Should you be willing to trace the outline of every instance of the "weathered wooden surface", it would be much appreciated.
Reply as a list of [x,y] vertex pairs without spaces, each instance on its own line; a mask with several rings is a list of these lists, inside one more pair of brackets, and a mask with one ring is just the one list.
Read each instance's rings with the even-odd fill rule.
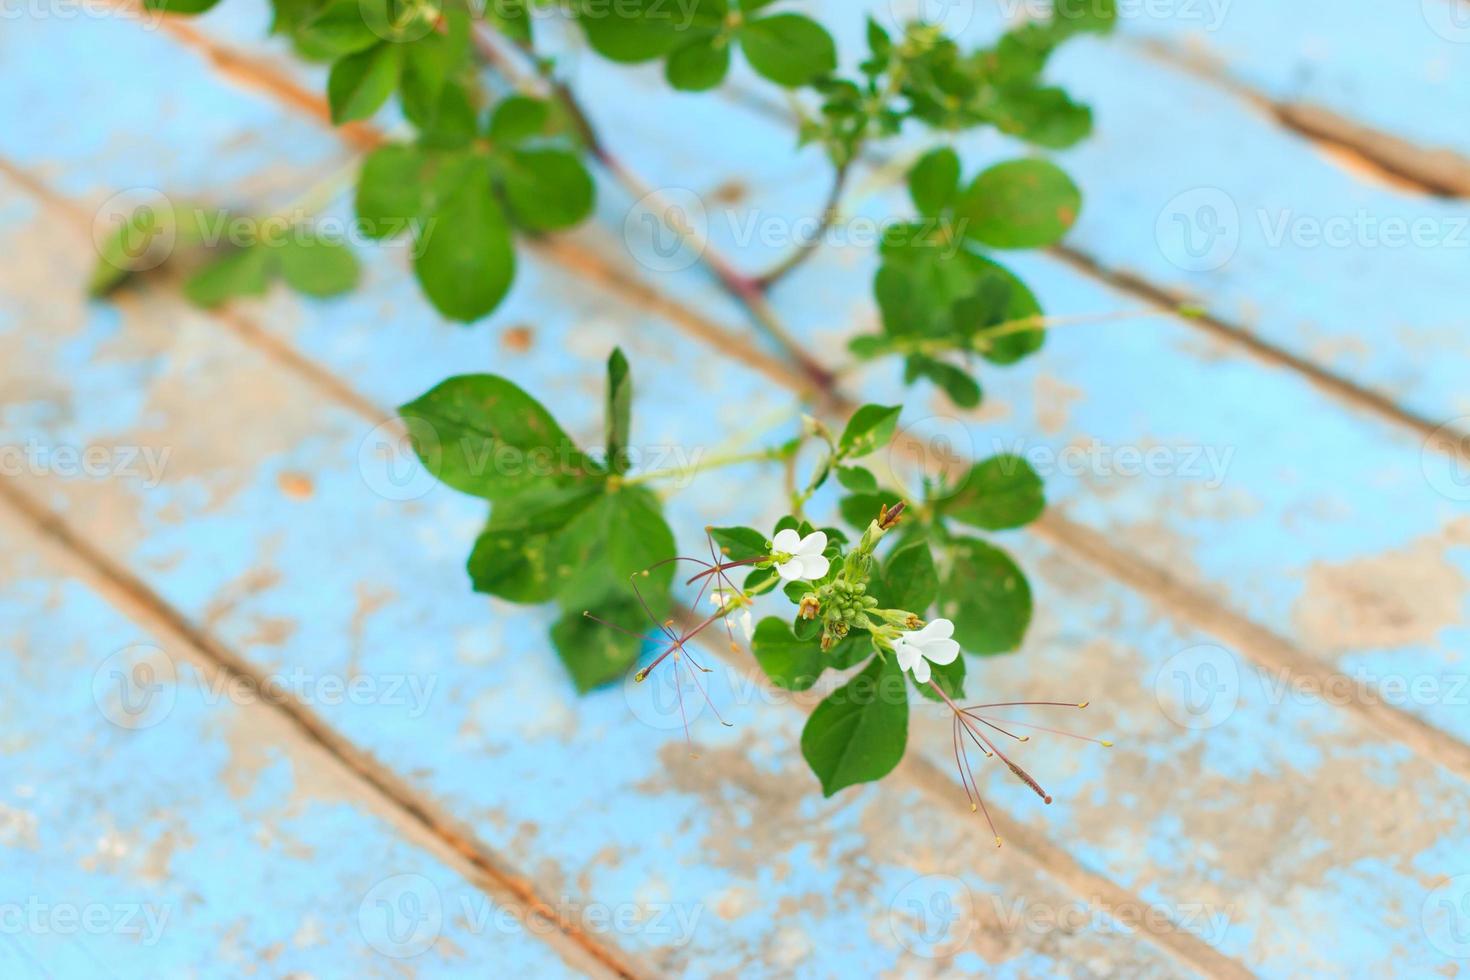
[[[504,370],[553,405],[575,436],[594,435],[602,359],[619,342],[636,365],[640,444],[708,450],[795,397],[760,361],[730,366],[702,335],[543,254],[525,263],[509,303],[472,331],[436,322],[392,247],[368,252],[365,289],[330,305],[280,295],[205,316],[158,287],[103,307],[83,303],[91,213],[112,192],[140,186],[268,208],[355,153],[270,80],[314,77],[263,43],[263,8],[230,0],[183,36],[108,19],[10,21],[0,39],[0,72],[25,109],[0,136],[0,207],[9,262],[0,274],[0,445],[138,447],[168,465],[94,480],[52,468],[5,474],[4,651],[15,678],[4,707],[5,901],[155,903],[181,923],[141,950],[129,935],[0,933],[6,975],[227,975],[240,960],[273,974],[484,975],[498,973],[1151,975],[1455,974],[1470,921],[1460,905],[1470,758],[1464,664],[1469,486],[1429,433],[1466,410],[1464,251],[1263,243],[1258,213],[1454,220],[1470,209],[1350,166],[1249,100],[1228,78],[1277,103],[1309,101],[1382,132],[1456,148],[1464,75],[1382,80],[1379,64],[1463,63],[1469,49],[1433,32],[1413,4],[1228,9],[1205,39],[1213,72],[1141,47],[1143,39],[1198,53],[1190,24],[1132,18],[1122,40],[1069,52],[1060,73],[1098,108],[1098,135],[1068,158],[1089,199],[1063,255],[1016,259],[1052,313],[1147,308],[1169,292],[1199,297],[1220,320],[1208,325],[1166,317],[1054,332],[1040,358],[984,377],[989,404],[974,417],[909,392],[906,415],[974,446],[1054,453],[1043,525],[1007,538],[1037,582],[1039,618],[1022,654],[975,666],[976,690],[1094,700],[1087,723],[1119,741],[1112,750],[1034,740],[1025,749],[1058,801],[1047,809],[997,771],[982,776],[1009,845],[997,852],[952,778],[945,719],[921,710],[904,767],[885,783],[823,802],[795,749],[803,714],[734,665],[719,672],[714,698],[737,728],[697,723],[703,758],[690,760],[674,719],[640,688],[575,699],[545,643],[546,616],[470,596],[460,570],[480,505],[436,487],[399,487],[379,456],[388,408],[454,371]],[[673,104],[647,76],[585,58],[574,66],[610,136],[654,185],[702,194],[714,244],[756,268],[782,248],[739,238],[748,217],[805,215],[824,194],[818,158],[792,154],[782,125],[735,94],[709,141],[669,140]],[[137,642],[162,646],[190,678],[220,670],[295,683],[284,703],[222,699],[182,679],[168,723],[137,732],[113,727],[92,698],[94,665]],[[870,253],[834,246],[776,294],[799,336],[833,352],[870,321]],[[623,238],[629,195],[605,183],[597,221],[577,243],[735,331],[739,316],[695,270],[666,275],[638,266]],[[376,882],[421,875],[444,900],[430,951],[375,948],[358,912]],[[1191,270],[1161,217],[1177,194],[1217,188],[1242,214],[1240,246],[1217,268]],[[670,501],[685,544],[708,522],[770,519],[739,470]],[[904,206],[889,180],[872,179],[856,207],[879,216]],[[905,397],[887,368],[851,385],[874,397]],[[274,61],[219,69],[220,45]],[[1008,149],[991,139],[964,148],[973,165]],[[326,696],[331,679],[365,683],[354,699]]]

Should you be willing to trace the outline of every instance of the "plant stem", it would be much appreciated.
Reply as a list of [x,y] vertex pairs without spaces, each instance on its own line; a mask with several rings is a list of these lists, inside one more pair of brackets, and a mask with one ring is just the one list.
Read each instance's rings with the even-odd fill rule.
[[[670,229],[685,238],[687,244],[697,252],[700,262],[728,295],[740,305],[754,326],[774,342],[805,377],[822,400],[831,400],[837,376],[809,354],[787,328],[766,299],[765,286],[760,279],[743,274],[704,239],[691,240],[685,231]],[[667,213],[662,193],[629,168],[612,152],[574,92],[563,82],[540,75],[549,93],[563,106],[592,158],[634,198],[655,213]],[[490,37],[477,29],[473,33],[477,50],[484,62],[515,84],[527,84],[528,76],[510,64]],[[516,48],[535,64],[540,62],[533,48],[521,41]]]
[[668,478],[690,478],[698,474],[718,469],[750,462],[775,461],[783,458],[779,451],[771,449],[764,449],[756,451],[715,455],[684,466],[672,466],[621,478],[624,485],[638,485]]
[[754,282],[765,293],[806,262],[816,251],[822,243],[822,239],[835,223],[850,169],[850,164],[845,163],[836,167],[831,188],[822,210],[819,224],[813,235],[801,244],[789,255],[766,272],[755,277]]
[[[938,355],[959,351],[967,352],[987,349],[990,341],[998,338],[1040,329],[1049,329],[1169,315],[1174,315],[1175,311],[1167,309],[1138,309],[1089,314],[1076,314],[1049,316],[1029,316],[1006,321],[978,331],[970,338],[972,346],[962,347],[949,340],[924,338],[895,338],[886,344],[881,353]],[[862,362],[856,362],[839,369],[837,374],[848,374],[857,369]]]

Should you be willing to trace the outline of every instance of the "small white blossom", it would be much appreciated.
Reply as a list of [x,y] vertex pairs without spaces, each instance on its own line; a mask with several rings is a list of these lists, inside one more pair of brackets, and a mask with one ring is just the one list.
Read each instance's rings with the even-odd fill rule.
[[951,638],[954,630],[954,624],[948,619],[935,619],[919,630],[902,633],[894,642],[893,649],[901,669],[911,671],[915,680],[922,684],[930,681],[931,672],[929,664],[947,665],[953,662],[960,652],[960,645]]
[[743,600],[741,596],[735,593],[728,593],[720,588],[711,592],[710,599],[712,604],[718,609],[724,609],[728,603],[731,609],[731,614],[726,616],[727,620],[733,615],[747,641],[752,640],[754,630],[752,614],[749,607],[743,607],[737,616],[733,611],[737,606],[743,606]]
[[825,532],[815,531],[802,538],[795,529],[787,528],[777,532],[773,540],[774,552],[788,554],[790,559],[775,566],[782,580],[816,580],[827,574],[830,561],[822,554],[828,543]]

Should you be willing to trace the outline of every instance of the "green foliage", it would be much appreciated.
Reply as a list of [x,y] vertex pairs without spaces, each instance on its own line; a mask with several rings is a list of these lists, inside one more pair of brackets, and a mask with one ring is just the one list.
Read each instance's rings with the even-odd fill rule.
[[855,458],[867,455],[888,444],[896,430],[901,407],[897,406],[865,405],[856,412],[849,421],[840,438],[838,445],[841,458]]
[[1005,552],[980,540],[961,538],[950,543],[949,560],[940,609],[955,625],[955,637],[967,652],[982,655],[1002,653],[1018,648],[1032,618],[1032,600],[1030,587],[1024,574]]
[[1025,159],[999,164],[982,172],[956,202],[954,210],[958,231],[974,241],[998,248],[1040,248],[1057,242],[1076,220],[1081,204],[1080,192],[1067,175],[1052,163],[1037,159]]
[[675,89],[698,92],[719,86],[728,74],[734,49],[742,49],[752,68],[763,77],[785,88],[799,88],[813,83],[835,71],[837,64],[836,46],[827,30],[809,18],[796,13],[764,13],[771,0],[695,0],[683,5],[660,0],[626,0],[617,4],[583,0],[576,7],[579,22],[594,50],[613,61],[633,63],[666,58],[665,77]]
[[798,639],[789,624],[775,616],[761,619],[752,639],[752,653],[767,676],[776,686],[793,691],[803,691],[812,687],[827,665],[819,646],[809,638],[805,640]]
[[344,242],[319,237],[307,229],[294,228],[279,237],[254,242],[244,247],[226,251],[193,274],[185,283],[184,293],[190,301],[203,308],[215,308],[237,297],[264,295],[271,283],[278,277],[296,292],[313,297],[331,297],[351,291],[357,284],[360,272],[358,261]]
[[448,379],[400,409],[415,451],[430,473],[451,488],[492,501],[491,514],[469,557],[467,568],[474,590],[516,603],[535,604],[556,601],[564,611],[551,636],[579,691],[615,679],[637,659],[641,643],[584,617],[584,612],[640,632],[648,627],[632,586],[653,606],[665,605],[674,570],[675,541],[655,494],[616,478],[625,471],[625,448],[631,432],[632,377],[627,360],[619,349],[609,357],[606,430],[611,468],[604,468],[570,439],[543,405],[509,380],[492,375],[469,375]]
[[[933,683],[913,683],[927,699],[961,698],[968,668],[940,622],[924,632],[931,610],[950,622],[962,653],[983,657],[1017,649],[1032,617],[1030,584],[1008,554],[972,533],[1017,528],[1039,517],[1045,504],[1040,478],[1021,458],[1003,455],[975,463],[959,481],[930,480],[908,499],[887,487],[893,476],[879,454],[896,436],[900,407],[864,404],[836,431],[813,417],[785,444],[741,459],[783,463],[790,509],[770,533],[739,526],[709,528],[717,569],[701,553],[679,565],[653,473],[630,473],[633,389],[628,359],[616,349],[609,358],[601,452],[580,448],[539,401],[505,377],[481,373],[449,378],[399,410],[426,470],[448,486],[489,502],[489,514],[465,566],[474,590],[508,602],[557,605],[551,640],[578,692],[620,679],[639,662],[649,627],[662,628],[677,567],[722,604],[718,612],[696,611],[702,627],[763,602],[790,602],[788,617],[764,616],[752,634],[752,654],[773,685],[808,691],[827,670],[856,672],[815,708],[802,734],[802,752],[827,794],[884,776],[901,760],[908,734],[908,676],[926,662]],[[1078,219],[1082,194],[1058,166],[1034,156],[988,163],[967,181],[954,136],[984,126],[1048,150],[1069,147],[1091,132],[1092,112],[1043,78],[1051,56],[1067,39],[1111,31],[1117,11],[1108,0],[1056,0],[1051,17],[1015,26],[987,47],[968,47],[931,24],[867,25],[867,56],[845,76],[829,30],[780,0],[564,0],[595,52],[620,63],[660,62],[672,87],[692,93],[721,86],[738,56],[799,107],[798,140],[825,149],[840,193],[850,168],[885,139],[926,130],[937,142],[906,175],[914,216],[885,235],[873,287],[882,328],[850,344],[857,358],[900,357],[905,383],[929,381],[963,409],[981,404],[977,362],[1008,366],[1042,347],[1046,322],[1036,296],[990,253],[1054,245]],[[612,158],[551,61],[536,50],[531,12],[542,0],[502,0],[489,6],[397,0],[274,0],[273,31],[326,67],[326,102],[337,125],[373,119],[394,99],[412,133],[367,155],[358,176],[354,204],[364,232],[374,239],[410,236],[413,271],[428,301],[447,319],[471,323],[497,310],[515,281],[517,240],[570,230],[594,211],[596,189],[586,161]],[[335,296],[356,284],[358,263],[342,245],[302,234],[221,250],[187,280],[186,295],[205,307],[265,292],[276,278],[307,296]],[[203,241],[171,207],[129,215],[101,245],[94,294],[119,286],[160,235],[196,249]],[[854,533],[814,526],[804,511],[835,474],[838,513]],[[215,0],[144,0],[149,9],[193,14]],[[764,288],[801,262],[799,253],[770,276],[749,275],[750,289]],[[504,70],[500,57],[516,58],[532,79]],[[804,483],[796,469],[816,456]]]
[[1000,455],[975,464],[962,481],[954,494],[938,503],[941,512],[963,523],[987,530],[999,530],[1024,526],[1039,517],[1046,504],[1041,479],[1024,459],[1011,455]]
[[485,140],[447,148],[443,140],[384,146],[371,153],[364,163],[357,193],[357,213],[367,233],[383,238],[410,230],[415,240],[414,269],[427,297],[445,317],[469,323],[492,312],[508,292],[515,273],[514,229],[535,233],[569,228],[592,211],[595,193],[593,182],[549,103],[518,96],[504,100],[484,124]]
[[848,786],[880,779],[898,765],[906,746],[909,709],[905,684],[894,658],[874,656],[863,671],[820,703],[808,719],[801,737],[802,754],[820,781],[824,795],[829,797]]

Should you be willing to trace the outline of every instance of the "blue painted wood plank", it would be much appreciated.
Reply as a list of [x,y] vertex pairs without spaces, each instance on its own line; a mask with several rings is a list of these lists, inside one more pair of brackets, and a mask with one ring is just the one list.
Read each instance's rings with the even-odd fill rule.
[[1166,15],[1147,17],[1148,4],[1134,4],[1135,16],[1124,16],[1123,29],[1128,35],[1160,40],[1205,59],[1278,102],[1318,105],[1378,131],[1412,141],[1428,151],[1441,148],[1470,154],[1470,135],[1462,124],[1466,108],[1470,108],[1470,82],[1463,69],[1470,52],[1470,19],[1459,0],[1423,0],[1419,3],[1383,4],[1365,0],[1332,3],[1316,0],[1287,4],[1201,2],[1154,5]]
[[[849,282],[839,278],[834,275],[831,280],[834,284],[834,288],[833,292],[837,292],[840,289],[843,294],[837,298],[844,301],[849,304],[852,302],[852,291]],[[1245,368],[1239,368],[1243,377],[1251,378],[1253,383],[1259,383],[1259,375],[1254,374]],[[828,319],[837,319],[831,315],[833,309],[843,309],[843,306],[839,304],[828,303],[825,314]],[[1054,288],[1049,291],[1049,295],[1072,295],[1063,292],[1061,288]],[[1148,362],[1151,369],[1156,372],[1160,369],[1156,360],[1152,362]],[[1195,363],[1191,360],[1181,358],[1179,363],[1192,365]],[[1315,404],[1315,406],[1320,413],[1324,410],[1321,402]],[[327,330],[323,329],[317,331],[318,336],[325,336]],[[1154,336],[1146,338],[1155,342],[1159,340],[1159,336]],[[590,368],[595,358],[588,357],[589,367]],[[1364,866],[1371,868],[1372,866],[1371,861],[1366,861]],[[1038,388],[1043,386],[1043,382],[1036,382],[1032,379]],[[1305,499],[1312,500],[1316,498],[1304,494]],[[1086,350],[1093,351],[1097,349],[1093,346],[1089,346]],[[821,299],[829,301],[832,297],[822,296]],[[818,305],[815,297],[812,302],[814,306]],[[1182,343],[1187,344],[1187,340],[1183,341],[1176,341],[1176,343]],[[413,371],[418,371],[422,369],[416,367]],[[1105,418],[1108,416],[1103,413],[1099,413]],[[1039,416],[1044,413],[1038,411],[1037,414]],[[1053,344],[1058,343],[1055,338]],[[1142,509],[1142,503],[1140,503],[1139,508]],[[1265,526],[1269,527],[1269,525],[1262,522]],[[1018,423],[1017,428],[1022,428]],[[424,368],[427,371],[432,369]],[[1074,286],[1069,288],[1078,288]],[[586,400],[590,402],[590,399],[584,399]],[[1116,408],[1112,411],[1118,411]],[[848,275],[852,275],[849,271]],[[1167,341],[1167,334],[1165,337]],[[1172,370],[1179,370],[1177,368]],[[1177,333],[1175,336],[1179,336]],[[1265,531],[1260,533],[1266,533]]]
[[[465,821],[546,893],[633,911],[628,931],[606,938],[657,968],[708,976],[730,971],[798,975],[923,965],[934,950],[918,941],[899,900],[957,880],[966,902],[983,903],[952,962],[1011,975],[1034,975],[1094,962],[1147,975],[1175,975],[1177,964],[1103,923],[1037,937],[993,919],[988,895],[1023,895],[1047,908],[1074,902],[1073,895],[1010,850],[995,854],[974,823],[934,809],[932,797],[903,782],[825,804],[796,752],[800,714],[755,699],[739,731],[707,741],[704,760],[694,764],[668,729],[668,713],[637,716],[620,688],[578,701],[546,646],[546,615],[497,607],[467,593],[459,561],[482,513],[477,504],[438,490],[414,502],[399,502],[360,456],[372,425],[338,407],[207,321],[168,302],[127,312],[98,307],[82,320],[50,316],[4,326],[5,343],[23,348],[29,372],[46,363],[67,374],[66,390],[29,391],[19,383],[4,422],[7,438],[82,445],[173,447],[162,481],[23,478],[27,485],[189,615],[269,672],[370,681],[384,694],[391,678],[417,678],[422,696],[331,705],[304,695],[333,725]],[[19,227],[33,242],[34,261],[71,280],[86,267],[70,236],[34,220]],[[53,280],[16,276],[0,286],[11,297]],[[666,356],[693,364],[698,353],[687,347]]]
[[[136,624],[60,566],[33,535],[7,516],[0,519],[0,655],[9,681],[0,692],[0,968],[7,978],[221,976],[263,967],[287,975],[350,973],[366,977],[461,974],[579,975],[524,924],[435,856],[404,838],[400,826],[319,748],[308,744],[271,707],[239,695],[226,679],[203,669],[180,644]],[[409,920],[405,898],[425,898],[422,924]]]

